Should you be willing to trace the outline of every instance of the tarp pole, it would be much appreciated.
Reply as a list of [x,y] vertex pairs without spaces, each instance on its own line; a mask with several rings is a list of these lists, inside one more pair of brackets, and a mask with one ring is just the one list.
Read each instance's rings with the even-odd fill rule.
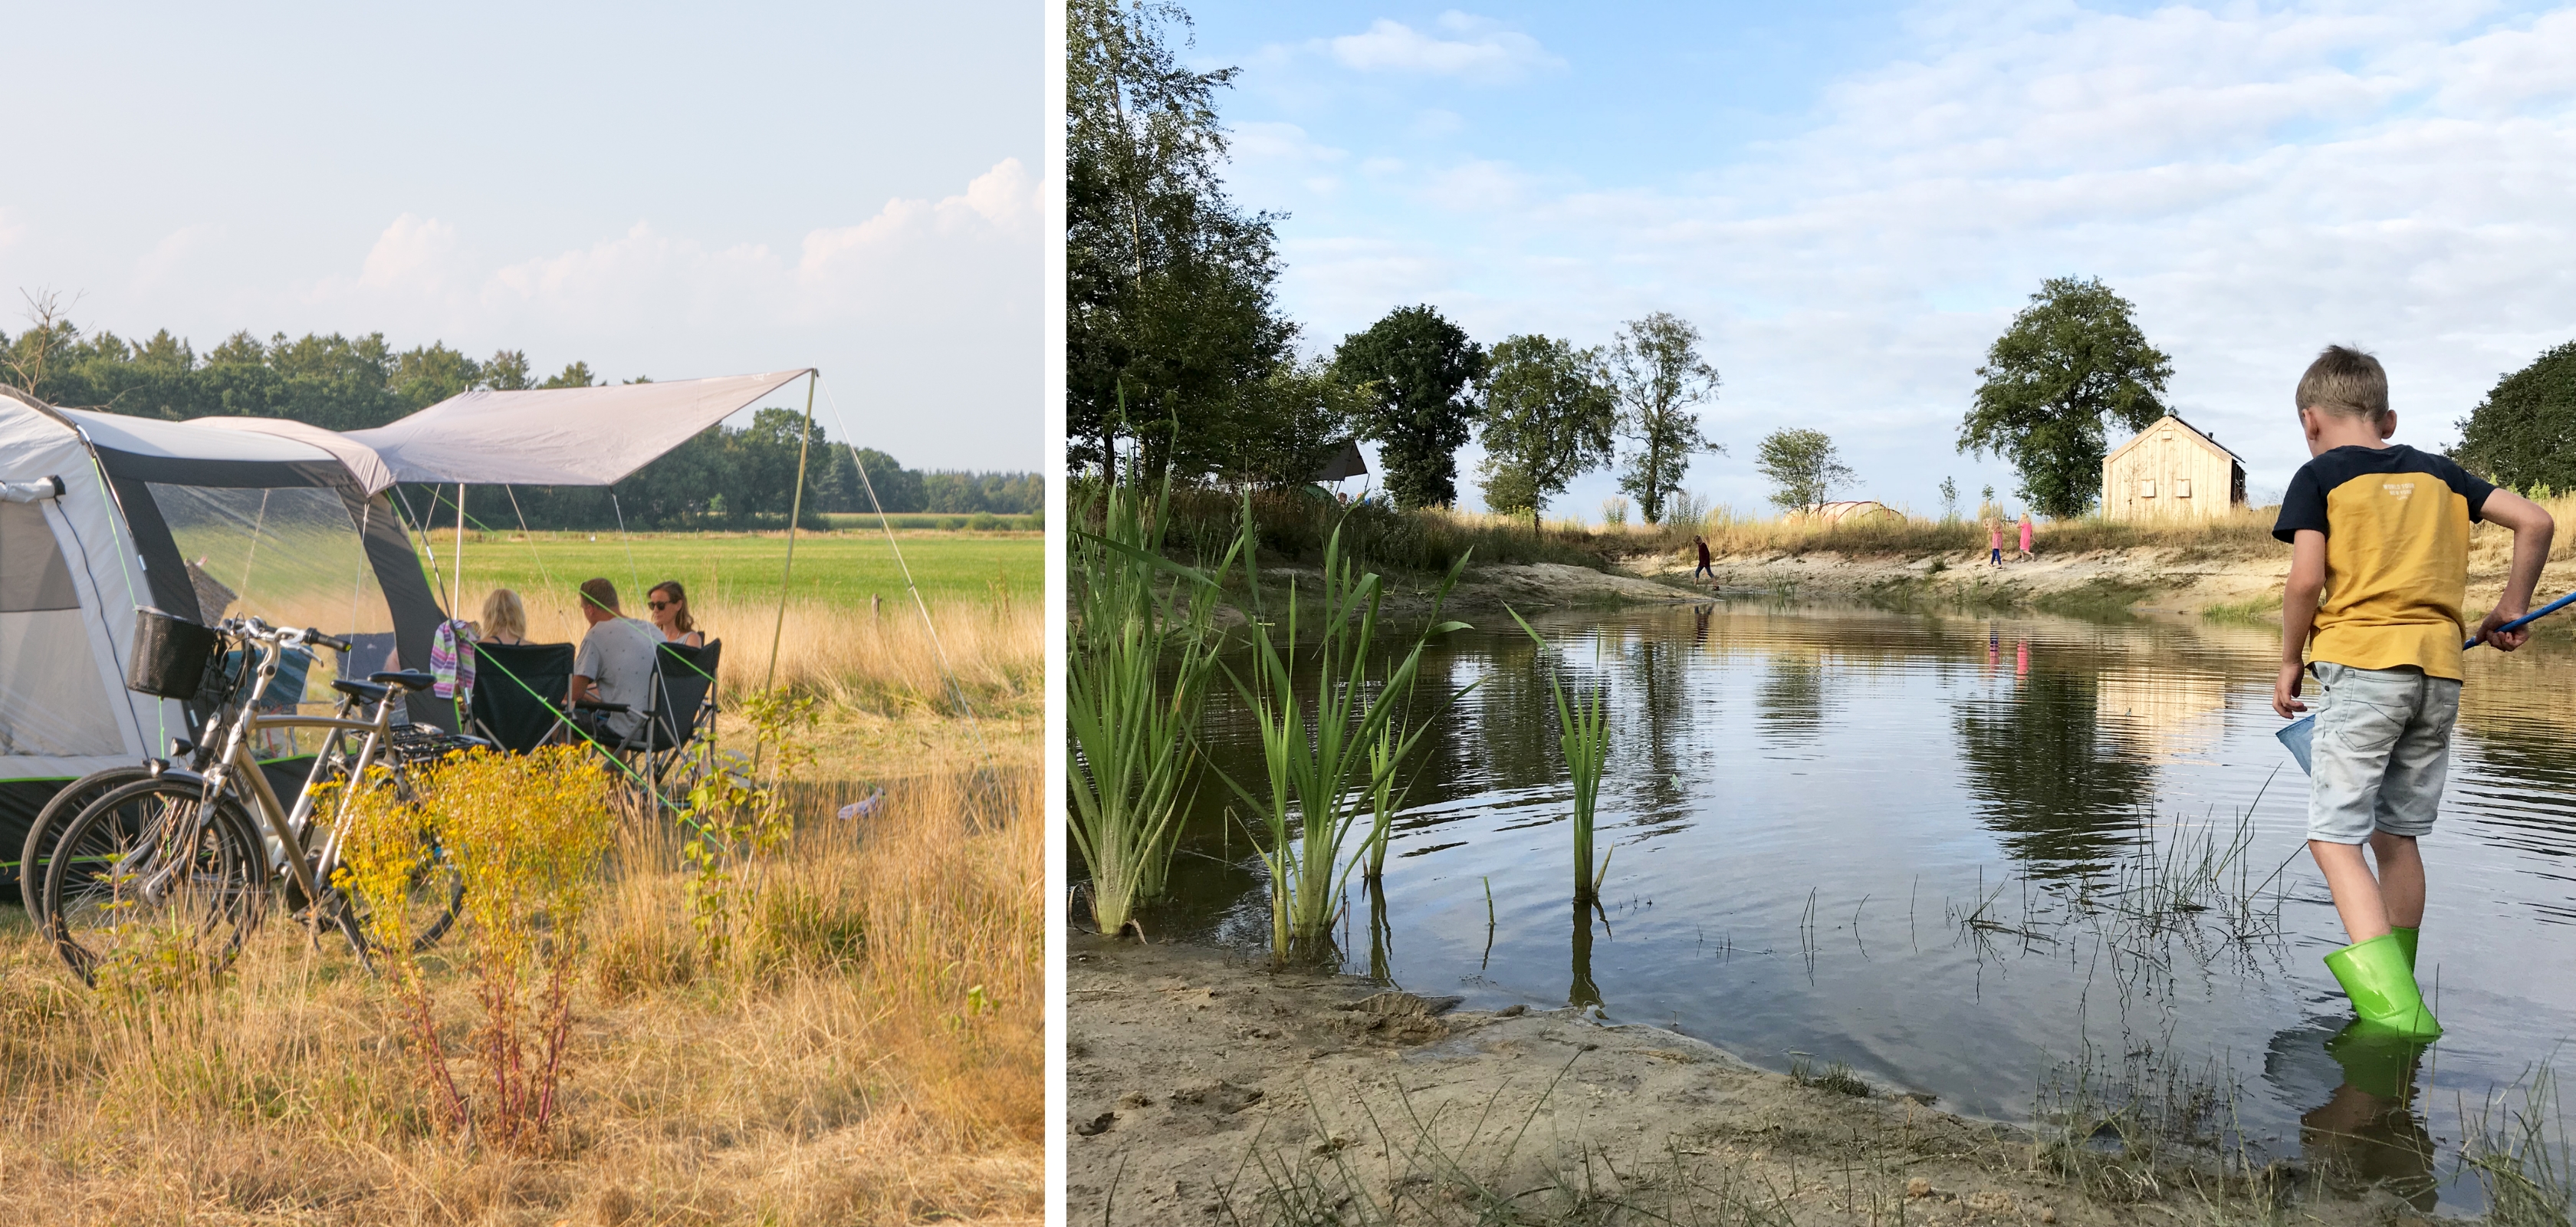
[[449,614],[450,620],[462,620],[463,608],[461,594],[463,577],[462,554],[462,545],[465,528],[465,483],[459,482],[457,496],[453,593]]
[[788,601],[790,581],[807,466],[807,457],[812,431],[815,389],[819,379],[819,369],[809,372],[808,400],[799,441],[799,458],[788,533],[785,563],[782,572],[781,598],[773,632],[773,641],[764,689],[774,688],[776,664],[783,632],[783,623]]

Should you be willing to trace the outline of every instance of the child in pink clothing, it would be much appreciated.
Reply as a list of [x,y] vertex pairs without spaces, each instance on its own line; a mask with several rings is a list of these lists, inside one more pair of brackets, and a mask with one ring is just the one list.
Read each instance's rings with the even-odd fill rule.
[[2022,559],[2029,559],[2033,557],[2033,523],[2026,511],[2019,524],[2019,552]]
[[2002,528],[1999,521],[1989,520],[1988,525],[1990,532],[1990,565],[1999,567],[2001,563]]

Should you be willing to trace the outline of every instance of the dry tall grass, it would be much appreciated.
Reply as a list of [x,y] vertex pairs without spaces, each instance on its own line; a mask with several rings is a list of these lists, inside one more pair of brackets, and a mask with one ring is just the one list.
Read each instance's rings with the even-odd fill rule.
[[[940,648],[969,704],[1027,702],[1042,693],[1044,664],[1041,610],[1035,601],[953,602],[932,606],[929,625],[909,601],[887,601],[878,607],[816,600],[790,601],[782,629],[776,602],[692,600],[694,617],[701,630],[724,643],[718,686],[720,703],[765,687],[773,629],[778,631],[777,685],[836,704],[884,714],[916,709],[956,715],[956,703],[940,673]],[[529,639],[535,642],[578,642],[587,626],[572,609],[530,608]]]
[[[807,824],[779,859],[764,901],[762,959],[721,973],[697,967],[675,840],[667,823],[634,819],[622,830],[609,893],[588,921],[596,958],[579,991],[574,1067],[558,1151],[533,1158],[439,1138],[426,1116],[388,997],[332,936],[315,943],[294,923],[273,916],[222,988],[124,1005],[83,991],[13,913],[0,945],[0,1222],[398,1224],[819,1223],[1036,1220],[1041,1208],[1043,803],[1037,772],[1007,772],[1008,810],[990,805],[988,784],[953,771],[890,782],[885,803],[864,822]],[[449,994],[448,1027],[468,1026],[460,994]]]

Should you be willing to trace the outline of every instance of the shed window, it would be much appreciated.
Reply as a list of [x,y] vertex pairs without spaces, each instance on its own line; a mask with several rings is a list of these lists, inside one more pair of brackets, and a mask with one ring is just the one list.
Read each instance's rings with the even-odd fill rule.
[[2177,479],[2174,485],[2174,492],[2173,497],[2180,498],[2191,498],[2191,487],[2189,479]]
[[2143,479],[2137,482],[2137,498],[2156,498],[2156,483],[2151,479]]

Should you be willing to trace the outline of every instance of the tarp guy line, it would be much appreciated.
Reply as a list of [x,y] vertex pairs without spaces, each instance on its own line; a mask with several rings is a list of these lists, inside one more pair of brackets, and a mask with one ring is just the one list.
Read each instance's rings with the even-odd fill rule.
[[779,606],[773,630],[773,637],[764,689],[774,689],[775,671],[792,576],[793,555],[801,516],[801,500],[807,472],[808,453],[812,429],[814,392],[819,380],[819,368],[810,372],[808,398],[800,440],[799,457],[791,508]]
[[875,493],[845,422],[838,411],[836,398],[825,392],[825,401],[832,409],[836,427],[843,432],[845,448],[850,451],[870,500],[880,519],[880,525],[933,646],[935,659],[954,699],[966,717],[986,766],[986,774],[992,788],[999,792],[1000,785],[998,769],[962,687],[956,680],[948,658],[926,606],[891,529],[890,522]]
[[[638,596],[642,595],[640,579],[633,556],[631,546],[622,517],[622,509],[619,505],[613,486],[608,488],[612,503],[612,508],[616,515],[620,540],[630,566],[630,583],[634,586],[629,590]],[[460,506],[460,517],[463,512]]]
[[[696,666],[694,662],[689,662],[691,671],[698,673],[712,684],[717,681],[715,676]],[[472,525],[478,532],[493,533],[489,525],[476,518],[471,520]],[[551,589],[553,583],[549,574],[546,581]],[[539,560],[541,572],[544,572],[541,555]],[[524,531],[525,526],[523,516],[521,522]],[[523,605],[526,595],[522,594]],[[531,540],[532,549],[534,544]]]

